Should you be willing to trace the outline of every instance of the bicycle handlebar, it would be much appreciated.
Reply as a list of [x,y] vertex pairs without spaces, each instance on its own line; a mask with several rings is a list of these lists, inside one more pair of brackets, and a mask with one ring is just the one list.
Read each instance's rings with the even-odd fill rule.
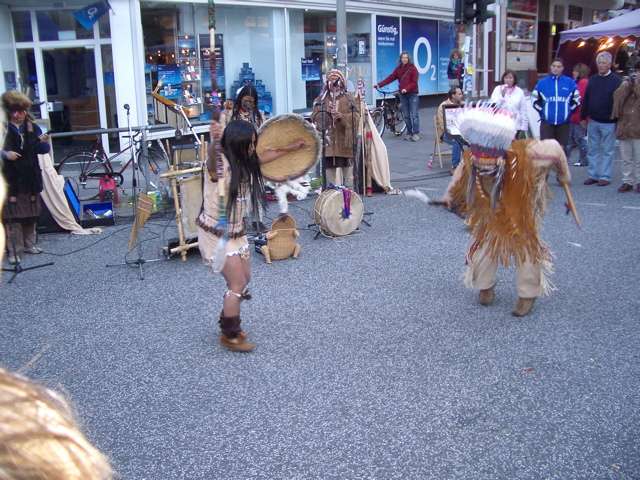
[[374,87],[376,90],[384,95],[394,96],[397,93],[399,93],[399,91],[395,91],[393,92],[380,89],[380,87]]

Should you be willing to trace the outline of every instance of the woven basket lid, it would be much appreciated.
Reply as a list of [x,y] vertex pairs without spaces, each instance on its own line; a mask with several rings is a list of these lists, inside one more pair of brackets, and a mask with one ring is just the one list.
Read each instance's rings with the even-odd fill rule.
[[296,223],[294,218],[289,215],[282,215],[274,220],[271,227],[271,231],[286,229],[296,229]]
[[258,130],[258,143],[256,149],[258,154],[270,149],[283,147],[299,139],[303,140],[308,147],[295,152],[290,152],[271,162],[261,165],[261,170],[264,177],[269,180],[282,183],[298,178],[306,174],[321,158],[322,145],[316,129],[301,116],[296,114],[286,114],[273,117],[266,121]]

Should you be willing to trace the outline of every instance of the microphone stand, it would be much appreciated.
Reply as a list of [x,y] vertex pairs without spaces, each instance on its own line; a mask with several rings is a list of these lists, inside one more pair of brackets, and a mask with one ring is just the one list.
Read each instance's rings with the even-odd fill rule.
[[[327,188],[326,173],[326,161],[325,157],[326,139],[326,129],[327,131],[326,119],[327,113],[324,108],[325,102],[319,102],[318,104],[314,103],[314,106],[320,106],[320,110],[318,114],[322,120],[320,129],[321,133],[322,151],[321,173],[322,177],[322,189],[323,193]],[[318,228],[318,232],[314,238],[314,240],[318,238],[321,232],[319,228]],[[316,223],[308,224],[308,228],[315,226],[319,227]]]
[[139,164],[136,158],[136,154],[130,119],[130,109],[128,103],[123,106],[127,112],[127,125],[131,147],[131,160],[133,169],[132,182],[132,190],[134,198],[133,206],[134,210],[134,228],[139,229],[136,233],[136,247],[138,256],[136,260],[115,264],[107,264],[106,267],[119,266],[125,265],[129,266],[133,265],[138,266],[140,280],[144,280],[142,266],[146,263],[168,260],[168,258],[162,258],[149,260],[145,260],[142,255],[142,244],[138,235],[143,225],[139,226],[138,199],[140,193],[139,184]]
[[[34,266],[26,267],[22,267],[21,260],[17,255],[14,257],[16,262],[13,268],[2,268],[2,272],[13,272],[13,273],[8,282],[10,285],[18,274],[24,271],[31,270],[43,267],[50,266],[54,265],[54,262],[50,262],[43,264]],[[8,236],[13,248],[12,250],[14,253],[16,252],[14,235],[13,226],[14,222],[9,222],[5,224],[5,227],[8,231]]]
[[183,117],[189,130],[194,137],[194,147],[196,151],[196,163],[200,162],[199,161],[199,148],[201,144],[198,138],[188,117],[185,112],[184,108],[182,106],[175,104],[174,107]]

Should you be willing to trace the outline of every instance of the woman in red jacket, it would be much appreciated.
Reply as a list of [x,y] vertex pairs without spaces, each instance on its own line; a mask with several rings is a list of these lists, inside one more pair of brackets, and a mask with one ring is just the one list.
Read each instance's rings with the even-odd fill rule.
[[398,79],[399,84],[398,89],[404,117],[407,128],[407,135],[404,140],[410,140],[416,142],[419,140],[419,123],[418,108],[419,104],[418,91],[418,77],[419,73],[417,69],[413,64],[409,52],[405,51],[401,53],[398,61],[399,65],[387,78],[374,86],[374,88],[382,87]]
[[[579,151],[579,159],[573,166],[588,166],[587,153],[587,147],[586,130],[580,124],[581,104],[573,112],[570,118],[570,131],[568,144],[566,148],[567,161],[574,147],[577,146]],[[573,69],[573,77],[577,85],[581,100],[584,96],[590,73],[589,67],[582,63],[577,63]]]

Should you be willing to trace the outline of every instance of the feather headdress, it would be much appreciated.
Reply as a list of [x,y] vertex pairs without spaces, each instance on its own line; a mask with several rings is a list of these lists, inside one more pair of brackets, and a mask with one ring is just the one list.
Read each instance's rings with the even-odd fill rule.
[[457,126],[464,139],[469,142],[472,153],[479,159],[495,159],[502,156],[509,147],[516,135],[515,116],[509,111],[501,108],[497,108],[492,104],[486,102],[467,106],[457,118]]

